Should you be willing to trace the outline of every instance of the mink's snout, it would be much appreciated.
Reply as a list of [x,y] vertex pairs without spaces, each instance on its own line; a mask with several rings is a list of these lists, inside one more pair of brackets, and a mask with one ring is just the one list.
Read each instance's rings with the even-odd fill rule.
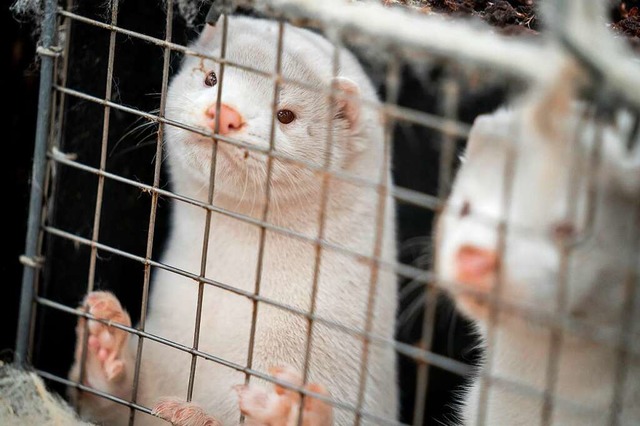
[[480,290],[489,290],[493,280],[492,279],[498,267],[499,262],[499,258],[496,251],[471,245],[462,245],[455,254],[455,276],[457,281],[477,287]]
[[[235,109],[223,103],[220,106],[219,126],[218,133],[224,135],[231,133],[231,132],[240,130],[244,124],[243,116]],[[208,127],[213,131],[215,127],[217,108],[217,104],[214,104],[207,109],[206,113]]]

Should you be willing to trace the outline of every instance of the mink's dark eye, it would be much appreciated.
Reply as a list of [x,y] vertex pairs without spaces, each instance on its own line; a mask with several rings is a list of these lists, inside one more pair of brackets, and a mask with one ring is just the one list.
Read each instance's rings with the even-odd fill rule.
[[460,217],[464,217],[468,216],[471,212],[471,205],[469,201],[465,200],[462,205],[460,212]]
[[283,124],[288,124],[292,122],[296,118],[294,113],[290,110],[284,109],[277,111],[277,117],[279,122]]
[[206,86],[212,87],[216,85],[217,83],[217,77],[215,73],[216,72],[210,71],[206,76],[204,82]]
[[552,235],[558,240],[567,240],[576,236],[577,232],[575,225],[570,222],[566,221],[562,221],[555,223],[552,227]]

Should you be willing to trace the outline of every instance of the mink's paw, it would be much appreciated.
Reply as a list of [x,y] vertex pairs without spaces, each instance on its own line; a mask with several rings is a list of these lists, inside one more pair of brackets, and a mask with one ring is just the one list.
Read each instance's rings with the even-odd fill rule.
[[153,407],[152,414],[170,422],[176,426],[221,426],[221,423],[216,419],[207,415],[205,411],[195,403],[187,402],[182,401],[176,398],[163,398]]
[[[247,424],[258,426],[293,426],[298,424],[301,395],[297,392],[275,384],[271,390],[255,385],[241,385],[235,387],[239,397],[239,404],[241,412],[246,418]],[[332,426],[332,409],[329,404],[319,399],[309,396],[305,396],[303,405],[302,426]],[[276,367],[270,369],[270,374],[276,378],[293,386],[301,386],[302,380],[296,372],[287,367]],[[323,386],[316,384],[308,384],[303,388],[309,391],[326,396],[330,395]]]
[[[85,383],[89,385],[107,382],[112,382],[122,377],[125,370],[125,363],[123,355],[128,337],[127,332],[104,323],[93,320],[88,320],[88,325],[85,336],[85,325],[87,320],[80,316],[76,328],[75,364],[72,370],[79,376],[80,364],[82,357],[83,348],[86,336],[85,375]],[[129,315],[124,310],[117,299],[112,293],[101,291],[88,293],[83,303],[82,309],[99,319],[107,320],[109,324],[116,323],[130,327],[131,323]]]

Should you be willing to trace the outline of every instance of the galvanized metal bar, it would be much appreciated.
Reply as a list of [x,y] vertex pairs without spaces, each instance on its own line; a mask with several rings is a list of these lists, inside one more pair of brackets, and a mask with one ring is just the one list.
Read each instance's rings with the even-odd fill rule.
[[[146,321],[149,299],[149,292],[151,276],[151,265],[148,261],[152,259],[158,201],[158,192],[154,190],[151,194],[151,203],[145,257],[143,287],[140,318],[137,327],[141,331],[145,330]],[[164,48],[162,84],[159,110],[157,116],[164,117],[166,105],[171,53],[170,48]],[[156,140],[156,146],[153,184],[153,188],[159,188],[160,184],[164,131],[164,126],[159,124]],[[140,377],[140,370],[144,340],[141,336],[138,340],[135,359],[133,383],[131,395],[131,402],[136,404]],[[174,5],[173,0],[166,0],[166,9],[165,39],[170,43],[172,36],[173,15]],[[130,411],[129,426],[133,426],[135,419],[136,410],[132,407]]]
[[[57,209],[56,197],[59,181],[55,162],[48,158],[45,175],[44,194],[44,203],[42,209],[38,246],[37,250],[45,260],[52,256],[52,247],[44,245],[45,237],[44,226],[55,218]],[[70,18],[59,16],[57,31],[58,42],[64,41],[64,46],[61,50],[55,49],[59,53],[54,56],[55,81],[66,86],[68,71],[72,21]],[[64,119],[66,104],[66,94],[53,90],[52,95],[53,97],[51,119],[47,152],[60,145],[64,137]],[[35,295],[42,291],[47,291],[47,286],[51,281],[52,266],[44,262],[42,273],[35,275],[34,286]],[[37,311],[33,309],[31,321],[28,352],[32,353],[36,339]],[[74,0],[66,0],[67,9],[73,8]],[[42,338],[42,333],[37,337]]]
[[[567,181],[563,183],[567,186],[567,210],[564,220],[568,223],[575,223],[578,216],[579,198],[582,188],[588,189],[590,182],[583,182],[584,177],[580,175],[581,168],[579,151],[582,147],[582,140],[586,137],[589,123],[596,119],[595,109],[592,114],[588,112],[584,115],[579,122],[570,147],[571,159],[569,167]],[[541,413],[541,426],[550,426],[553,422],[553,414],[562,347],[564,340],[565,329],[554,325],[551,329],[550,345],[547,357],[547,367],[545,373],[545,388]],[[555,299],[555,313],[561,315],[565,315],[567,307],[568,288],[570,277],[570,265],[572,252],[575,246],[569,241],[558,247],[560,258]],[[591,170],[597,170],[601,152],[602,142],[602,127],[598,126],[594,134],[594,148],[590,166]],[[595,212],[594,202],[598,197],[593,195],[587,204],[588,210]],[[598,186],[593,184],[593,188]]]
[[[335,108],[334,103],[336,98],[334,93],[337,93],[335,82],[336,77],[339,75],[340,59],[340,46],[337,33],[333,42],[332,67],[332,75],[331,90],[328,98],[329,108],[327,119],[327,133],[325,143],[325,155],[323,159],[323,169],[322,180],[320,190],[320,203],[318,217],[318,232],[317,236],[318,240],[324,239],[324,235],[326,222],[326,214],[329,198],[329,182],[330,176],[328,173],[331,163],[334,141],[333,135]],[[303,385],[307,384],[308,380],[311,352],[313,344],[313,332],[314,320],[313,318],[315,314],[323,247],[317,243],[314,246],[315,258],[310,302],[309,315],[307,319],[307,333],[305,347],[302,376]],[[297,425],[302,426],[304,410],[299,410],[297,418]],[[302,393],[300,403],[301,408],[304,404],[305,397]]]
[[[438,191],[438,198],[445,199],[449,196],[453,174],[453,161],[455,157],[456,139],[448,134],[443,134],[439,162]],[[420,346],[427,351],[431,351],[435,330],[437,304],[440,293],[440,285],[431,285],[426,288],[424,304],[424,314]],[[419,363],[418,368],[418,373],[414,405],[413,426],[420,426],[424,425],[430,368],[428,363]],[[457,111],[459,104],[459,87],[457,81],[447,77],[441,88],[441,110],[443,117],[454,122],[457,118]],[[434,221],[438,221],[442,212],[438,212]]]
[[[99,238],[104,190],[105,180],[104,176],[98,175],[98,183],[96,195],[92,236],[92,241],[97,242]],[[109,42],[109,49],[107,67],[105,94],[105,99],[111,101],[113,83],[113,70],[114,66],[116,33],[111,31]],[[111,110],[109,106],[105,106],[104,109],[99,170],[105,170],[107,158],[110,120],[110,114]],[[86,371],[85,367],[88,350],[88,340],[89,326],[87,321],[84,326],[81,342],[82,346],[80,361],[80,369],[79,382],[84,384]],[[88,294],[94,290],[95,280],[95,274],[97,259],[97,248],[94,244],[91,248],[89,269],[86,293]],[[112,0],[111,5],[111,20],[114,26],[117,22],[119,0]]]
[[[450,193],[453,176],[453,167],[456,151],[456,140],[454,135],[449,132],[443,132],[439,162],[438,189],[438,197],[441,199],[446,199]],[[440,109],[446,125],[454,126],[458,121],[458,110],[460,103],[460,85],[457,80],[452,77],[448,77],[442,84],[440,96],[442,100]]]
[[[384,136],[382,148],[383,152],[382,161],[379,165],[380,170],[377,191],[377,201],[375,219],[374,243],[372,256],[381,259],[382,255],[385,226],[385,219],[389,188],[391,184],[391,178],[390,174],[392,145],[395,121],[385,116],[384,123]],[[362,348],[358,381],[357,408],[355,420],[355,425],[360,426],[362,419],[362,413],[364,405],[369,368],[368,369],[370,340],[364,337]],[[380,269],[380,264],[372,261],[370,268],[368,295],[366,305],[364,333],[370,334],[373,326]],[[399,97],[400,83],[400,63],[393,60],[388,69],[386,79],[386,100],[396,104]]]
[[[206,208],[206,214],[201,256],[200,275],[198,281],[198,291],[193,341],[193,348],[198,350],[200,335],[200,330],[202,315],[202,308],[204,293],[204,279],[206,275],[211,225],[212,210]],[[217,160],[218,140],[215,135],[212,140],[211,160],[207,204],[212,205],[215,191],[215,179]],[[221,103],[224,79],[225,64],[220,64],[218,79],[218,88],[216,104],[216,113],[214,121],[214,135],[219,133],[220,125],[220,119]],[[189,378],[187,392],[187,401],[191,401],[193,393],[197,363],[198,358],[194,355],[191,361]],[[226,55],[228,27],[228,15],[224,14],[222,25],[221,56],[224,59]]]
[[[614,392],[610,406],[609,425],[614,426],[621,424],[621,415],[626,385],[630,376],[629,371],[631,354],[630,347],[635,337],[631,334],[634,324],[635,311],[638,305],[637,301],[640,296],[640,221],[636,220],[630,231],[631,242],[627,256],[627,270],[624,285],[624,303],[620,310],[619,344],[616,356]],[[640,199],[636,199],[635,208],[635,217],[640,219]]]
[[[27,365],[30,361],[31,354],[29,350],[30,332],[34,310],[35,280],[40,266],[39,261],[38,242],[42,210],[46,165],[46,154],[51,116],[52,87],[54,75],[54,58],[47,55],[41,55],[41,64],[38,108],[31,180],[31,184],[24,257],[31,262],[24,262],[16,342],[15,362]],[[43,49],[48,49],[54,46],[56,34],[56,0],[45,0],[40,43]]]
[[[280,90],[280,85],[284,31],[285,26],[284,22],[279,21],[278,26],[278,39],[276,45],[276,62],[275,69],[272,108],[272,114],[270,126],[269,143],[269,150],[267,158],[266,171],[266,175],[265,200],[261,217],[263,222],[267,223],[269,211],[271,195],[272,171],[273,156],[271,155],[275,150],[275,142],[276,124]],[[262,274],[264,259],[264,251],[266,232],[267,228],[261,225],[259,238],[258,257],[255,276],[254,294],[259,296],[262,280]],[[253,305],[249,343],[247,358],[247,367],[252,369],[253,363],[253,357],[255,342],[255,336],[257,324],[259,304],[255,299]],[[250,383],[250,375],[246,375],[245,384]],[[242,423],[245,418],[241,418]]]
[[[43,201],[37,247],[37,251],[43,260],[49,258],[50,253],[43,251],[46,233],[42,230],[48,220],[53,217],[53,208],[55,204],[55,175],[53,171],[55,163],[48,160],[46,165],[45,176],[45,181],[43,185]],[[64,46],[61,51],[59,46],[48,50],[54,53],[54,60],[55,80],[66,81],[68,61],[69,41],[67,36],[71,19],[60,17],[56,22],[58,43],[64,39]],[[52,94],[51,109],[48,142],[48,149],[57,143],[56,136],[61,132],[64,107],[64,101],[65,95],[54,90]],[[43,262],[41,273],[35,274],[33,286],[35,294],[40,294],[42,283],[46,284],[50,269],[47,264]],[[30,321],[28,351],[33,354],[36,333],[36,323],[37,311],[33,309]],[[73,0],[67,0],[68,5]]]
[[[92,241],[98,241],[100,232],[101,219],[105,180],[104,176],[98,175],[98,184],[96,194],[96,199],[92,235]],[[113,75],[115,55],[115,50],[116,32],[111,32],[109,40],[109,48],[107,64],[105,95],[107,101],[111,100],[113,85]],[[107,153],[109,134],[111,107],[105,104],[103,120],[100,157],[99,170],[106,170]],[[89,274],[88,278],[87,293],[93,291],[95,278],[95,271],[97,260],[97,250],[92,248],[90,256]],[[113,0],[111,3],[111,20],[114,25],[117,21],[118,9],[119,0]]]
[[[501,297],[505,276],[503,268],[503,262],[499,262],[495,276],[494,283],[488,296],[488,303],[489,307],[487,330],[485,341],[485,353],[483,369],[479,384],[479,402],[477,415],[475,420],[478,426],[484,426],[487,422],[489,399],[492,383],[489,379],[492,375],[494,356],[494,347],[496,339],[495,330],[499,315],[504,309],[505,304]],[[511,144],[508,149],[503,170],[504,178],[501,191],[503,195],[501,202],[500,222],[497,228],[498,234],[496,252],[498,259],[504,259],[507,248],[507,233],[511,230],[510,223],[511,201],[513,197],[513,186],[517,157],[519,153],[515,144]],[[518,140],[523,129],[522,116],[511,125],[510,132],[514,140]]]
[[143,412],[152,415],[152,410],[147,407],[126,400],[98,390],[89,386],[63,378],[61,377],[43,370],[35,369],[34,371],[43,378],[62,384],[68,387],[73,387],[83,392],[86,392],[100,397],[124,406],[130,407],[131,409]]

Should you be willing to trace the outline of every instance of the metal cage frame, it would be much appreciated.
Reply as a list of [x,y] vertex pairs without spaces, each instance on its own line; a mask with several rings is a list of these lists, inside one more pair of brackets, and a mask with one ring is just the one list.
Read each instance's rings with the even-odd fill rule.
[[[547,45],[503,38],[467,24],[413,16],[367,4],[354,4],[336,0],[317,2],[298,0],[248,0],[235,2],[251,6],[280,20],[277,65],[272,75],[226,60],[224,47],[220,58],[206,56],[172,42],[173,0],[166,0],[167,17],[164,40],[118,26],[118,0],[111,0],[110,21],[106,23],[74,13],[68,8],[59,8],[56,0],[44,0],[44,18],[38,52],[41,59],[40,94],[25,255],[20,258],[24,265],[16,355],[17,362],[29,365],[36,306],[44,306],[77,316],[104,322],[77,308],[67,306],[39,295],[38,288],[43,259],[41,249],[45,235],[53,235],[89,247],[91,251],[87,292],[94,290],[97,253],[102,250],[144,264],[142,312],[136,327],[109,324],[139,337],[132,398],[124,400],[44,371],[36,371],[43,377],[114,401],[131,408],[130,425],[137,410],[151,414],[150,408],[137,404],[136,393],[144,339],[150,339],[192,355],[187,400],[192,397],[197,359],[202,358],[262,379],[295,389],[302,394],[326,400],[334,406],[355,411],[357,425],[363,417],[384,424],[403,424],[392,419],[374,418],[362,409],[369,342],[395,346],[395,350],[419,363],[416,401],[424,401],[430,365],[462,375],[468,375],[473,367],[430,351],[436,309],[430,309],[424,319],[422,348],[372,334],[371,326],[378,269],[383,268],[414,280],[427,288],[427,303],[432,303],[443,287],[433,272],[380,257],[385,200],[389,197],[437,212],[441,210],[451,177],[456,138],[468,136],[469,126],[456,120],[455,111],[459,98],[456,83],[444,88],[446,114],[442,117],[396,105],[399,81],[398,67],[391,67],[386,77],[387,94],[381,108],[385,116],[385,159],[390,156],[391,133],[395,120],[401,119],[439,131],[445,140],[441,157],[441,185],[436,197],[405,188],[388,186],[385,172],[374,182],[329,169],[329,153],[321,168],[274,150],[277,93],[283,83],[306,87],[304,82],[286,80],[280,72],[284,21],[304,20],[326,30],[335,44],[333,70],[337,76],[340,39],[347,36],[384,34],[391,46],[431,55],[438,55],[478,66],[488,66],[527,81],[546,79],[555,69],[546,61],[541,61],[548,53]],[[364,340],[358,403],[353,405],[291,386],[251,367],[258,303],[265,303],[306,318],[309,328],[303,377],[307,379],[313,322],[319,322]],[[210,133],[164,118],[171,52],[207,58],[220,64],[219,85],[224,85],[224,67],[238,67],[270,78],[273,82],[274,100],[269,149],[262,149],[218,133],[220,113],[216,115],[215,131]],[[265,234],[267,230],[314,244],[316,256],[312,294],[316,295],[320,260],[323,249],[330,248],[368,263],[371,268],[367,320],[364,330],[353,329],[317,315],[313,296],[309,312],[268,299],[259,293]],[[213,139],[211,178],[207,203],[191,199],[160,187],[161,160],[155,162],[153,185],[149,185],[106,171],[110,113],[117,110],[160,124],[156,142],[156,158],[162,158],[164,125],[177,126]],[[240,365],[200,351],[198,347],[202,296],[206,284],[246,297],[253,302],[253,320],[247,365]],[[267,222],[272,159],[274,159],[296,163],[322,173],[323,179],[319,234],[314,238]],[[212,213],[222,214],[258,226],[260,235],[255,291],[248,292],[205,277],[210,220]],[[330,242],[323,237],[329,176],[377,190],[379,196],[374,254],[368,256]],[[213,205],[216,151],[220,142],[267,154],[266,204],[260,220]],[[116,36],[121,34],[161,47],[164,52],[160,109],[156,115],[112,101],[113,65],[115,56]],[[192,346],[185,346],[144,331],[152,266],[190,278],[198,283],[198,308]],[[157,203],[160,196],[197,206],[205,210],[207,216],[200,272],[196,274],[152,259]],[[101,207],[105,180],[113,180],[152,194],[145,256],[135,255],[100,242]],[[69,167],[97,176],[98,182],[92,237],[85,238],[47,224],[45,199],[53,165]],[[59,23],[81,22],[110,32],[105,97],[93,96],[65,86],[69,39],[63,47],[58,45]],[[100,165],[96,168],[82,163],[58,149],[57,140],[65,97],[76,97],[104,107]],[[629,104],[640,106],[640,91],[619,90],[638,79],[640,67],[628,61],[615,68],[589,46],[590,39],[567,27],[551,24],[552,37],[594,71]],[[598,334],[560,315],[549,318],[524,311],[524,315],[560,331],[567,328]],[[492,355],[489,351],[485,370],[481,376],[483,390],[497,382],[523,392],[536,392],[523,385],[491,374]],[[554,402],[555,372],[550,362],[542,423],[547,425]],[[412,424],[422,424],[425,414],[423,404],[417,402]],[[564,17],[570,2],[558,0],[550,3]],[[320,94],[331,98],[345,96],[332,87]],[[494,317],[497,309],[497,290],[489,296]],[[223,47],[226,46],[227,15],[223,15]],[[579,19],[597,19],[593,7]],[[498,308],[522,311],[521,307],[503,305]],[[452,36],[466,42],[453,43]],[[218,110],[222,91],[218,90]],[[332,142],[330,136],[327,145],[331,151]],[[604,341],[618,345],[605,336]],[[478,424],[484,424],[482,412]],[[500,234],[504,238],[506,225]]]

